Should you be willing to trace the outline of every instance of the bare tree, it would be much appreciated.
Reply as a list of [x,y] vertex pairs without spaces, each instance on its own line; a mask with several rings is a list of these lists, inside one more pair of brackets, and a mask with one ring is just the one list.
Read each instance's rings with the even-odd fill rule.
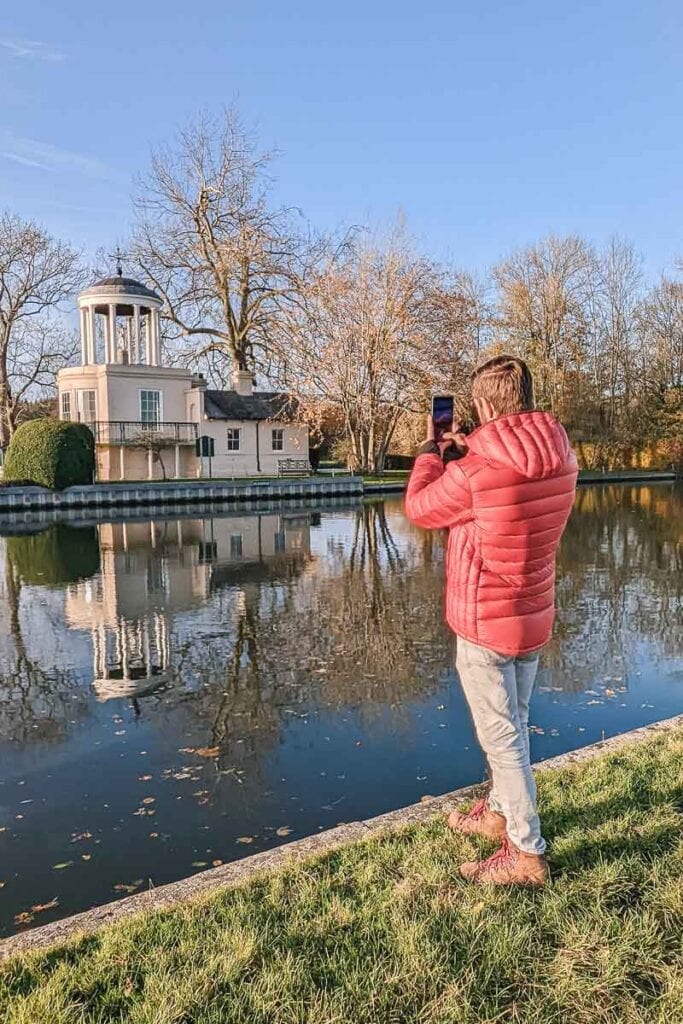
[[22,401],[40,396],[45,389],[53,387],[56,372],[73,354],[74,340],[58,316],[60,305],[78,288],[82,275],[79,254],[67,245],[53,238],[32,221],[26,221],[6,211],[0,218],[0,447],[6,447],[17,425]]
[[153,463],[158,463],[160,467],[163,481],[167,481],[167,473],[162,454],[170,449],[169,438],[152,425],[148,427],[141,427],[129,445],[133,449],[144,451],[151,458]]
[[135,203],[139,215],[132,252],[143,273],[164,298],[167,336],[182,340],[178,358],[185,363],[202,364],[216,381],[224,383],[233,367],[244,369],[267,369],[284,310],[298,298],[301,281],[311,261],[316,259],[322,244],[295,223],[300,214],[290,208],[271,205],[268,172],[271,155],[260,151],[233,108],[217,119],[202,114],[178,133],[175,144],[154,154],[149,175],[141,183]]
[[641,293],[641,259],[631,243],[623,239],[613,238],[598,259],[592,279],[594,297],[592,331],[594,340],[593,351],[593,374],[596,385],[595,399],[599,403],[606,402],[607,411],[606,424],[610,429],[617,423],[618,411],[628,409],[633,388],[638,386],[634,376],[634,369],[636,313]]
[[641,368],[643,381],[657,388],[683,388],[683,283],[662,276],[658,284],[645,295],[638,309],[638,327],[644,355]]
[[286,357],[281,366],[284,385],[299,398],[302,410],[314,410],[321,405],[336,407],[341,414],[350,467],[365,472],[382,472],[385,458],[401,416],[426,406],[428,393],[438,385],[460,390],[471,358],[471,302],[444,271],[430,261],[415,254],[400,224],[386,239],[357,236],[336,259],[331,259],[313,278],[287,329]]
[[516,252],[494,269],[494,278],[498,287],[501,322],[498,333],[506,346],[527,359],[536,375],[538,403],[555,410],[565,393],[565,380],[584,364],[588,336],[588,311],[587,304],[591,275],[595,270],[595,256],[590,246],[579,236],[558,237],[552,236]]

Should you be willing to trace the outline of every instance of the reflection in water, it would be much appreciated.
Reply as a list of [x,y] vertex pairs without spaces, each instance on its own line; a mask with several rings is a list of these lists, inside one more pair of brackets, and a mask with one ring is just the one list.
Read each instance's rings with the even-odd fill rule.
[[575,508],[563,541],[559,558],[558,619],[552,644],[544,659],[553,669],[553,683],[567,691],[583,690],[610,665],[620,675],[637,656],[639,648],[646,645],[649,659],[680,656],[683,649],[683,614],[681,604],[683,589],[683,493],[667,487],[610,486],[578,489]]
[[[452,641],[442,621],[443,537],[415,529],[403,518],[400,499],[331,512],[301,511],[116,522],[76,527],[60,523],[38,534],[10,536],[0,542],[3,589],[0,628],[0,844],[0,929],[11,932],[14,915],[59,892],[58,916],[142,885],[146,877],[158,884],[213,862],[267,847],[292,832],[298,835],[382,810],[480,778],[482,765],[452,670]],[[544,756],[682,709],[682,493],[669,487],[596,487],[581,489],[563,543],[558,566],[558,623],[536,701],[535,756]]]

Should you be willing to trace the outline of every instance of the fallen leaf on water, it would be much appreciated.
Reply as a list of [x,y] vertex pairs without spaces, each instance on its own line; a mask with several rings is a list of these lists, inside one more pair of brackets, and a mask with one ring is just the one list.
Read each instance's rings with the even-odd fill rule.
[[192,867],[201,868],[208,866],[208,862],[204,861],[194,861],[196,862],[192,862]]
[[144,805],[148,805],[155,802],[155,798],[151,796],[150,796],[143,798],[141,802]]
[[149,835],[150,838],[158,838],[159,834],[158,832],[150,832]]
[[0,889],[5,887],[6,885],[6,881],[2,880],[0,880]]
[[212,866],[215,867],[220,866],[223,864],[223,860],[217,859],[212,861]]
[[82,854],[80,858],[84,861],[88,861],[90,860],[92,855],[90,854]]
[[215,747],[200,748],[196,748],[195,753],[198,756],[208,758],[213,758],[218,756],[220,752],[219,748],[215,746]]
[[179,748],[179,752],[182,753],[190,754],[195,753],[195,748],[189,747],[185,747],[183,748]]
[[76,832],[72,833],[71,842],[75,842],[85,840],[92,839],[92,835],[88,830],[83,832]]
[[113,887],[115,891],[130,893],[135,892],[142,884],[142,879],[134,881],[133,883],[119,883],[114,885]]
[[145,782],[152,780],[153,776],[148,774],[146,775],[142,775],[138,777],[138,781]]
[[249,836],[244,836],[236,839],[236,843],[246,844],[250,844],[254,842],[253,837]]
[[53,865],[53,869],[58,870],[66,869],[74,864],[73,859],[68,861],[62,862]]
[[30,923],[34,919],[34,915],[26,911],[24,911],[15,915],[14,920],[15,925],[21,925]]
[[36,904],[31,907],[31,912],[35,914],[49,910],[54,908],[59,905],[59,900],[55,897],[50,901],[44,904]]
[[276,835],[283,837],[288,836],[293,831],[291,827],[287,826],[283,826],[276,829]]

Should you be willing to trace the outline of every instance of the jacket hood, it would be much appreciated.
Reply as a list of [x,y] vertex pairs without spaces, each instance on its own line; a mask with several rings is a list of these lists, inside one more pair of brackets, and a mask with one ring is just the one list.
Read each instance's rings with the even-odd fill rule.
[[500,417],[475,430],[467,439],[469,450],[483,457],[491,464],[511,467],[524,476],[531,479],[545,478],[555,474],[567,463],[570,447],[565,430],[549,412],[530,411]]

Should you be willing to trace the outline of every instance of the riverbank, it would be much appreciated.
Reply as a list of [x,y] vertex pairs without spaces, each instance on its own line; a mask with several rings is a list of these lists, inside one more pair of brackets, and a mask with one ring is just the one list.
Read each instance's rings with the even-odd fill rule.
[[[214,480],[114,483],[75,487],[55,492],[39,487],[0,487],[0,517],[34,511],[44,512],[109,509],[132,507],[185,506],[244,503],[248,506],[294,499],[309,501],[325,498],[399,493],[403,491],[409,474],[398,471],[384,477],[363,477],[345,474],[321,475],[282,480],[278,479],[218,481]],[[676,473],[665,471],[617,471],[601,473],[581,470],[578,483],[674,482]]]
[[[457,864],[487,848],[477,840],[452,836],[443,825],[443,812],[472,791],[463,791],[364,822],[358,822],[111,906],[115,924],[80,940],[73,933],[97,927],[97,912],[2,943],[1,954],[17,954],[0,970],[0,1007],[8,1023],[49,1020],[52,1024],[113,1020],[263,1022],[422,1022],[511,1020],[541,1024],[616,1022],[663,1024],[682,1018],[683,1004],[680,971],[682,910],[680,882],[683,863],[679,778],[683,739],[682,716],[547,762],[539,773],[542,813],[552,852],[553,885],[541,892],[478,889],[458,880]],[[57,940],[60,928],[68,941],[47,952],[21,952],[21,946]]]

